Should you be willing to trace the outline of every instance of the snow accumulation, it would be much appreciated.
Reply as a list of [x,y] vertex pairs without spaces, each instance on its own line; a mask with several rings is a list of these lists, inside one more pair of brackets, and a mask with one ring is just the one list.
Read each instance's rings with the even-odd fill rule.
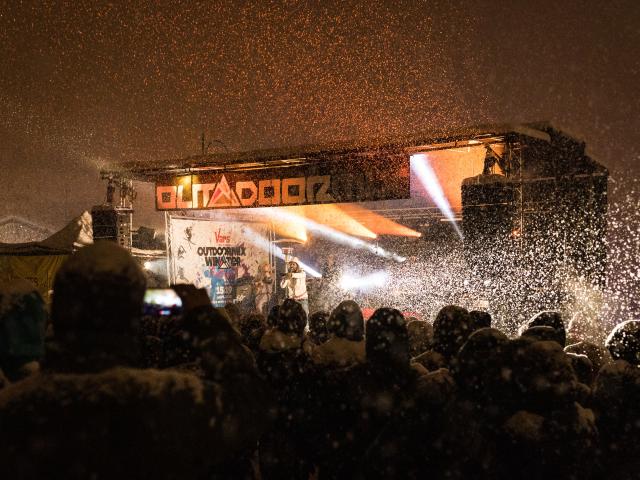
[[120,277],[127,277],[133,279],[144,279],[144,276],[140,268],[132,258],[128,251],[112,242],[104,241],[99,241],[80,250],[68,260],[62,268],[63,272],[72,271],[79,274],[88,279],[97,275],[110,274]]
[[0,409],[7,408],[12,402],[23,402],[28,398],[45,398],[49,401],[57,401],[62,405],[73,403],[98,403],[110,398],[117,403],[126,403],[132,398],[167,398],[177,395],[187,394],[197,404],[204,404],[204,390],[202,382],[194,375],[174,371],[144,370],[125,368],[116,368],[97,374],[48,374],[34,375],[20,382],[15,383],[0,391]]

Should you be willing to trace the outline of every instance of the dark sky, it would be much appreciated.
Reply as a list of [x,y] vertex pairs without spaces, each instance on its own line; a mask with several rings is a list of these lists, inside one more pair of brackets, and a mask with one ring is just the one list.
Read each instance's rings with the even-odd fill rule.
[[392,135],[482,123],[547,120],[587,142],[590,153],[614,171],[637,177],[639,169],[640,2],[634,0],[599,2],[567,0],[459,2],[451,1],[356,1],[166,2],[101,3],[74,0],[66,2],[0,0],[0,158],[3,184],[0,193],[0,217],[15,214],[57,228],[74,215],[103,200],[104,186],[99,180],[98,168],[111,161],[176,158],[198,153],[200,131],[224,141],[231,149],[247,149]]

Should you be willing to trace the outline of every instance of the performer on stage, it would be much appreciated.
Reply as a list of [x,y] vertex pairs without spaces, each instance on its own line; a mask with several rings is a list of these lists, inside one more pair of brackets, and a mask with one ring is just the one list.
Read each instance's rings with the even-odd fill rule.
[[273,292],[273,280],[271,267],[267,262],[260,265],[254,281],[254,285],[255,307],[256,311],[266,316],[271,305],[270,304],[272,300]]
[[306,274],[300,267],[297,258],[293,258],[288,264],[288,273],[284,274],[280,283],[281,288],[286,289],[286,297],[295,300],[300,303],[307,314],[309,314],[308,297],[306,282]]

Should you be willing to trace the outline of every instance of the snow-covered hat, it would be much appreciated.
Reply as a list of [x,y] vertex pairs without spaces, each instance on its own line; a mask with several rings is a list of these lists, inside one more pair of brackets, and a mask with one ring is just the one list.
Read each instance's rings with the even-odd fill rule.
[[99,332],[107,332],[119,334],[134,332],[137,319],[141,314],[146,284],[146,279],[140,267],[128,251],[113,242],[99,241],[91,245],[83,248],[67,259],[58,271],[55,278],[51,315],[55,333],[59,334],[76,333],[80,331]]

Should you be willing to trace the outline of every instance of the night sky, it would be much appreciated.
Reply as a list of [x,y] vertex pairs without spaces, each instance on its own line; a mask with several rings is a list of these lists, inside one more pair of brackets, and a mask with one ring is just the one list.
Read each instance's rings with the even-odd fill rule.
[[[616,181],[639,177],[640,2],[636,0],[597,2],[562,0],[483,2],[428,1],[360,2],[353,1],[173,2],[171,6],[77,1],[61,2],[21,2],[9,0],[0,3],[0,159],[1,163],[0,216],[18,215],[55,229],[104,198],[104,188],[98,177],[99,168],[112,161],[177,158],[199,153],[199,133],[224,141],[232,151],[432,131],[473,124],[546,120],[587,142],[589,152],[612,170]],[[615,188],[614,200],[623,193]]]

